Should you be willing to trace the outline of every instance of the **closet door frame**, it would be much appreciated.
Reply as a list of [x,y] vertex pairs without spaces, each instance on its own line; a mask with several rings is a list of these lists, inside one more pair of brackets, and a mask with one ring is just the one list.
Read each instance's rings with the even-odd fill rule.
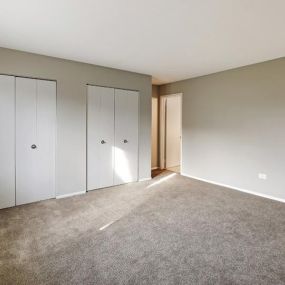
[[[88,139],[88,86],[101,87],[109,88],[113,88],[115,94],[115,90],[117,90],[134,91],[138,93],[138,127],[137,125],[138,131],[138,135],[137,154],[137,182],[140,180],[139,177],[140,153],[140,105],[141,103],[140,94],[139,90],[134,89],[122,88],[115,87],[113,86],[99,85],[87,83],[86,86],[86,171],[86,192],[88,192],[88,186],[87,182],[88,172],[88,160],[87,162],[88,156],[88,149],[87,145]],[[114,105],[114,113],[115,111],[115,103]],[[114,121],[115,119],[115,115],[114,115]],[[114,135],[115,133],[115,128],[114,130]],[[115,121],[114,124],[115,126]]]
[[57,80],[53,79],[48,79],[35,77],[27,76],[23,76],[11,74],[6,74],[0,73],[0,76],[8,76],[14,79],[14,99],[13,97],[14,105],[14,115],[13,113],[14,120],[14,124],[13,122],[14,128],[13,133],[14,133],[13,137],[14,159],[14,176],[13,180],[14,188],[14,201],[13,205],[9,205],[13,207],[16,206],[16,193],[17,189],[16,180],[16,131],[16,79],[19,78],[49,81],[55,82],[55,113],[54,124],[55,122],[54,131],[54,146],[55,150],[54,159],[54,198],[57,198],[57,145],[57,130],[58,132],[57,125],[58,119],[57,113],[58,93],[57,88],[58,90],[58,84]]

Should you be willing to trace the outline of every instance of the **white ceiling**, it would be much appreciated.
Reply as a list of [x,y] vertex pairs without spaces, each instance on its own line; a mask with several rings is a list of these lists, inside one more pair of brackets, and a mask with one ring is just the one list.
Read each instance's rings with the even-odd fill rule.
[[24,0],[0,0],[0,46],[85,62],[153,75],[153,82],[159,84],[207,74],[249,64],[285,56],[285,0]]

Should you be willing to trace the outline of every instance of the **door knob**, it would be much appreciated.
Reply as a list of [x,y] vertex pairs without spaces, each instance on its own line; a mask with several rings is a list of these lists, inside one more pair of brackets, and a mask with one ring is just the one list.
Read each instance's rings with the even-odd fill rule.
[[34,144],[32,145],[31,146],[32,149],[36,149],[38,147]]
[[107,141],[101,140],[101,144],[105,144],[106,142]]
[[128,143],[128,140],[124,139],[123,143],[124,141],[124,143]]

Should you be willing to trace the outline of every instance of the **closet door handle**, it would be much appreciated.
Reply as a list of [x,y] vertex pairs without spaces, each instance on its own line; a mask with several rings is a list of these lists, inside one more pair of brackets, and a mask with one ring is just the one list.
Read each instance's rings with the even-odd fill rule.
[[101,144],[105,144],[107,142],[105,140],[101,140]]
[[38,147],[34,144],[32,145],[31,146],[32,149],[36,149]]
[[128,140],[124,139],[123,141],[124,143],[128,143]]

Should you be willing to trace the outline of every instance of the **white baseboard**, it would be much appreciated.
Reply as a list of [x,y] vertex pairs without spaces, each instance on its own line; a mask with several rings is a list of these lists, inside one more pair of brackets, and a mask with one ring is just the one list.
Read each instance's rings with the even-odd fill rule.
[[151,177],[149,178],[145,178],[139,179],[139,182],[147,181],[153,179]]
[[152,167],[151,170],[155,170],[160,168],[156,166],[157,167]]
[[254,195],[269,199],[274,200],[285,203],[285,199],[275,197],[270,195],[264,194],[257,192],[244,189],[221,183],[219,183],[215,181],[208,180],[193,176],[189,175],[185,173],[181,173],[181,175],[186,177],[201,181],[216,185],[228,188],[239,191]]
[[56,196],[56,199],[60,199],[74,196],[79,195],[85,194],[87,192],[85,191],[82,191],[78,192],[72,193],[61,195]]

